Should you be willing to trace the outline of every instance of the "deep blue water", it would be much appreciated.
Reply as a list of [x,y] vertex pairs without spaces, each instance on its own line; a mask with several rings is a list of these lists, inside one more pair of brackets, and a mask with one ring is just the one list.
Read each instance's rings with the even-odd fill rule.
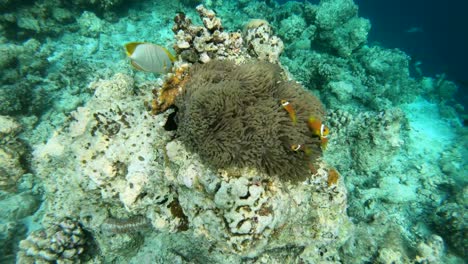
[[[424,75],[433,76],[440,73],[446,73],[449,79],[456,81],[459,87],[457,99],[466,106],[468,105],[468,74],[467,70],[468,56],[468,1],[462,0],[437,1],[431,0],[398,0],[386,1],[364,0],[354,0],[359,6],[360,16],[370,19],[372,26],[369,38],[370,43],[377,42],[384,47],[401,49],[417,60],[421,61]],[[411,33],[407,32],[411,28],[418,32]]]

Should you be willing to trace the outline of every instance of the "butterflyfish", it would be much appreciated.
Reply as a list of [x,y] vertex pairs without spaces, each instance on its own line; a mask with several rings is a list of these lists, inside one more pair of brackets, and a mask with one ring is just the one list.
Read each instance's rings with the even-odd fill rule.
[[283,107],[288,113],[294,125],[296,124],[297,120],[296,113],[292,105],[289,101],[283,100],[281,100],[281,103]]
[[132,66],[138,70],[160,74],[168,73],[171,69],[176,58],[165,48],[161,46],[155,44],[144,42],[131,42],[124,45],[126,55],[130,58],[130,62]]

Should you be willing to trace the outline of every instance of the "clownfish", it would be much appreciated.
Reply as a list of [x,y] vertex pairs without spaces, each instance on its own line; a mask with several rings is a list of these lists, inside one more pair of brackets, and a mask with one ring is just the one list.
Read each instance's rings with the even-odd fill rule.
[[318,136],[321,142],[321,146],[323,150],[326,149],[327,143],[328,143],[328,139],[327,137],[329,133],[329,128],[326,126],[319,120],[313,117],[310,117],[308,121],[308,126],[314,136]]
[[293,123],[293,125],[296,125],[297,120],[296,113],[293,107],[290,102],[285,100],[281,100],[281,103],[283,107],[288,113]]
[[291,145],[291,150],[295,152],[302,151],[307,155],[305,156],[310,156],[312,154],[312,150],[310,148],[303,144],[295,144]]
[[324,125],[321,121],[313,117],[310,117],[308,121],[308,126],[311,131],[314,135],[319,137],[320,139],[328,137],[329,131],[328,127]]

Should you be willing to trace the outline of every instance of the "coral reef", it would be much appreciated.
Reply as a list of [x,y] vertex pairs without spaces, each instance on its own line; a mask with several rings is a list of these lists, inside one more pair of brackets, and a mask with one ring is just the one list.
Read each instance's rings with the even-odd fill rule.
[[96,38],[97,37],[103,32],[106,25],[105,21],[104,21],[99,18],[93,13],[85,10],[77,20],[77,23],[80,29],[80,32],[83,36]]
[[220,19],[216,16],[214,11],[207,9],[202,5],[198,5],[197,11],[204,25],[203,27],[192,25],[192,20],[182,13],[180,13],[174,18],[175,23],[172,29],[175,34],[175,41],[174,48],[184,61],[206,63],[214,59],[228,59],[241,62],[250,57],[248,54],[257,59],[269,61],[273,63],[277,63],[284,46],[282,40],[273,34],[272,28],[265,20],[261,23],[254,23],[262,20],[255,20],[245,26],[244,33],[236,32],[229,32],[224,30]]
[[33,3],[26,1],[14,1],[15,5],[9,5],[8,3],[0,5],[3,10],[2,14],[0,16],[0,20],[3,26],[0,30],[8,37],[15,40],[25,40],[33,36],[41,39],[47,36],[57,36],[62,33],[73,28],[72,23],[74,20],[74,15],[79,12],[72,11],[66,8],[64,4],[60,3],[62,1],[50,0],[46,0],[42,1],[37,1]]
[[20,124],[12,118],[7,116],[0,116],[0,191],[13,191],[16,189],[16,185],[19,179],[25,172],[23,160],[27,152],[25,144],[18,138],[18,134],[21,132],[22,128]]
[[370,22],[366,19],[357,17],[358,6],[351,0],[322,0],[319,5],[316,11],[314,24],[317,24],[317,35],[316,42],[321,45],[327,48],[331,48],[341,56],[345,57],[351,55],[352,52],[361,45],[366,42],[368,33],[370,30]]
[[440,205],[434,215],[432,220],[437,232],[449,242],[452,249],[453,249],[465,259],[467,255],[466,250],[466,246],[468,243],[468,227],[465,225],[468,221],[466,199],[468,188],[466,187],[457,195],[456,199],[450,200]]
[[247,48],[247,52],[253,57],[273,63],[279,63],[279,57],[284,49],[284,45],[282,40],[278,36],[273,35],[273,31],[271,26],[267,23],[260,23],[258,24],[253,24],[247,25],[245,31],[244,35],[245,41],[245,45]]
[[0,262],[5,263],[12,263],[14,260],[19,241],[23,239],[27,233],[28,229],[28,221],[31,217],[39,208],[41,202],[37,194],[30,190],[26,190],[22,189],[20,193],[4,192],[4,190],[0,190]]
[[86,236],[79,223],[70,219],[64,219],[52,225],[44,230],[38,230],[31,233],[26,239],[21,241],[19,246],[21,250],[18,254],[17,259],[17,263],[41,263],[39,262],[49,263],[53,262],[58,263],[79,263],[80,256],[84,254],[86,242]]
[[336,109],[349,110],[356,108],[366,110],[381,111],[415,99],[424,89],[419,82],[409,76],[409,57],[398,50],[388,50],[378,47],[364,47],[354,52],[348,60],[326,53],[314,51],[303,51],[299,50],[292,52],[291,57],[300,58],[300,62],[291,64],[289,59],[284,59],[283,64],[287,65],[291,73],[304,83],[307,88],[319,91],[325,104]]
[[[214,61],[204,65],[194,66],[182,95],[177,98],[176,105],[178,109],[176,118],[178,135],[187,148],[199,154],[202,160],[216,168],[242,167],[249,166],[271,175],[277,175],[287,180],[303,180],[310,172],[310,168],[321,154],[320,140],[314,137],[307,124],[308,117],[314,117],[323,121],[324,111],[318,99],[305,91],[297,83],[281,78],[281,69],[273,64],[255,61],[237,66],[233,62],[223,61]],[[290,101],[298,118],[296,126],[281,104],[281,100]],[[304,151],[295,151],[290,148],[295,144],[305,145],[308,149]]]
[[99,11],[115,9],[117,8],[124,3],[126,2],[122,0],[78,0],[72,2],[72,5],[75,5],[83,8],[87,8],[92,7]]
[[278,34],[284,41],[288,43],[292,43],[298,40],[299,39],[301,39],[301,35],[303,34],[304,30],[307,26],[305,19],[301,16],[297,15],[293,15],[280,21],[280,28]]
[[[175,194],[171,192],[169,186],[161,182],[164,177],[164,156],[161,148],[168,135],[162,127],[167,116],[160,115],[155,118],[144,109],[143,102],[147,98],[151,98],[151,89],[139,90],[142,94],[137,97],[134,93],[135,85],[132,78],[123,74],[117,74],[110,80],[101,80],[89,85],[95,91],[93,99],[89,101],[85,107],[81,107],[72,113],[66,125],[44,144],[36,146],[33,163],[37,174],[44,183],[45,192],[54,194],[48,201],[48,206],[54,218],[67,216],[79,219],[86,229],[92,230],[104,256],[109,259],[115,258],[125,251],[130,251],[139,245],[139,237],[134,235],[121,234],[119,239],[111,241],[101,231],[102,225],[114,219],[123,219],[138,215],[144,215],[153,226],[167,230],[176,230],[179,224],[166,206],[172,201]],[[50,221],[50,215],[46,215],[44,221]],[[70,197],[69,192],[75,193]]]
[[[417,102],[400,109],[391,109],[380,114],[371,112],[356,114],[332,111],[329,118],[332,135],[325,159],[347,174],[346,183],[350,192],[348,213],[357,221],[355,233],[342,249],[342,258],[352,263],[367,262],[386,263],[384,259],[392,259],[398,262],[435,263],[460,263],[456,258],[448,260],[449,252],[444,250],[440,242],[442,236],[445,242],[454,246],[463,243],[460,235],[453,235],[446,239],[443,234],[449,233],[448,228],[455,234],[463,233],[459,225],[450,223],[460,223],[464,220],[451,218],[442,204],[457,211],[464,210],[459,206],[451,206],[464,203],[450,199],[443,203],[447,198],[447,193],[461,192],[454,181],[461,178],[459,168],[449,178],[442,170],[446,161],[440,161],[441,153],[445,153],[452,164],[458,167],[462,165],[457,148],[446,149],[445,142],[453,136],[452,126],[439,121],[434,105],[422,102]],[[364,165],[343,162],[349,154],[355,156],[357,161],[364,159]],[[438,137],[427,137],[428,133],[435,134],[428,129],[427,123],[437,130]],[[372,234],[367,241],[358,240],[366,234]],[[368,141],[367,145],[358,146],[360,141]],[[341,152],[348,149],[353,150],[350,154]],[[347,140],[343,140],[345,130]],[[379,152],[385,148],[389,152]],[[353,133],[354,128],[359,129]],[[365,127],[359,126],[366,123]]]
[[[0,263],[13,263],[19,249],[18,262],[46,263],[43,256],[59,263],[322,263],[463,263],[466,234],[467,132],[458,116],[464,109],[454,100],[458,87],[445,73],[427,77],[408,55],[396,49],[387,49],[366,41],[370,26],[367,20],[358,16],[358,7],[350,0],[290,1],[283,4],[273,0],[259,1],[185,0],[179,1],[63,0],[18,1],[0,0],[0,43],[2,75],[0,81]],[[273,80],[268,87],[287,92],[290,85],[298,89],[305,102],[310,95],[301,89],[303,85],[323,101],[331,114],[321,117],[330,130],[329,142],[323,157],[312,164],[299,162],[305,173],[284,172],[290,165],[278,169],[284,177],[266,177],[268,164],[257,166],[248,159],[239,166],[213,166],[209,163],[229,162],[240,157],[234,155],[212,160],[199,149],[218,148],[207,154],[217,153],[229,146],[250,147],[235,134],[227,134],[226,145],[209,142],[213,130],[191,129],[219,119],[218,113],[228,120],[239,120],[225,113],[232,105],[250,100],[257,104],[244,106],[254,115],[264,115],[255,122],[262,125],[251,136],[257,151],[269,151],[278,146],[274,161],[284,164],[306,153],[296,152],[280,140],[269,144],[271,137],[254,138],[255,133],[276,135],[270,106],[265,113],[255,108],[263,104],[249,94],[261,88],[261,78]],[[118,49],[125,42],[143,40],[174,48],[179,58],[175,73],[160,77],[132,71]],[[199,111],[198,122],[176,131],[172,119],[177,114],[176,101],[184,108],[228,107],[219,111]],[[270,95],[289,139],[298,136],[291,127],[291,117],[277,101],[282,93]],[[184,131],[207,132],[195,151],[178,134]],[[220,60],[232,60],[228,66],[202,74],[200,69],[218,64]],[[71,229],[59,227],[70,222],[87,235],[74,240]],[[261,75],[251,67],[259,58],[277,65],[262,62]],[[304,125],[305,116],[298,116],[297,129],[311,133]],[[208,102],[218,96],[243,100]],[[317,138],[312,138],[317,157],[322,151]],[[200,94],[187,101],[187,87]],[[239,123],[220,123],[218,131]],[[241,125],[251,124],[250,112]],[[293,184],[283,179],[304,180]],[[84,242],[97,243],[89,248]],[[255,86],[247,92],[240,89]]]
[[415,263],[426,263],[430,264],[443,263],[444,261],[443,256],[445,249],[444,242],[441,237],[436,235],[432,235],[427,241],[419,243],[417,247],[418,254],[415,259]]
[[317,165],[318,172],[304,184],[290,185],[276,179],[262,177],[255,169],[240,169],[220,170],[216,173],[205,167],[185,150],[181,142],[173,141],[167,145],[167,150],[178,184],[184,185],[184,191],[179,191],[179,201],[189,220],[191,229],[196,234],[214,242],[216,250],[220,250],[228,255],[233,252],[245,257],[258,257],[273,262],[281,260],[284,253],[297,262],[314,263],[325,261],[339,261],[336,246],[345,241],[352,225],[342,213],[345,208],[346,194],[341,181],[329,187],[327,182],[328,174],[324,164]]
[[[324,163],[316,163],[316,174],[303,184],[292,185],[277,178],[266,178],[257,170],[248,168],[242,169],[233,168],[214,171],[202,163],[196,154],[187,151],[179,140],[170,141],[175,132],[166,132],[163,127],[168,114],[152,115],[144,110],[143,100],[151,97],[152,89],[146,86],[136,87],[129,76],[120,74],[109,80],[101,80],[90,86],[95,89],[95,95],[86,105],[73,112],[67,124],[43,145],[35,147],[34,160],[37,175],[44,181],[45,190],[50,193],[43,222],[50,222],[58,217],[73,216],[92,234],[101,251],[99,258],[105,262],[117,261],[128,262],[136,252],[150,246],[148,241],[165,244],[170,254],[164,256],[159,252],[145,252],[166,261],[178,251],[186,258],[195,257],[203,262],[213,258],[218,263],[227,258],[237,263],[243,258],[261,257],[273,261],[280,261],[285,253],[306,263],[340,259],[335,249],[346,240],[351,224],[346,216],[346,194],[343,181],[339,179],[332,186],[328,184],[328,169]],[[295,94],[299,92],[302,99],[312,98],[295,83],[284,81],[281,92]],[[278,66],[263,62],[259,72],[270,76],[275,74]],[[151,226],[145,230],[145,243],[139,232],[124,232],[138,229],[147,223]],[[201,245],[196,250],[180,249],[180,244],[189,245],[194,243]],[[289,115],[278,105],[278,113],[284,116],[284,122],[290,123]],[[211,71],[190,78],[216,77],[215,72]],[[249,65],[239,68],[226,62],[234,70],[250,72]],[[220,62],[213,62],[205,65],[210,68]],[[178,237],[178,243],[170,244],[174,237]],[[313,109],[320,110],[320,105],[315,104]],[[139,96],[133,93],[134,89],[139,90]],[[274,77],[271,84],[277,84]],[[72,189],[74,196],[68,195]]]
[[[333,157],[326,159],[340,170],[348,170],[352,169],[359,174],[371,175],[389,166],[392,161],[395,154],[399,151],[403,144],[402,133],[407,125],[403,112],[399,109],[390,109],[382,113],[366,112],[362,112],[355,115],[351,113],[339,110],[331,111],[327,119],[333,133],[328,146],[334,150],[326,153]],[[338,163],[336,161],[346,159],[342,158],[350,155],[354,156],[350,164]],[[344,145],[348,140],[353,140],[353,144],[343,148],[334,147]],[[372,151],[360,151],[371,147]]]
[[203,5],[199,5],[196,9],[204,25],[203,27],[192,25],[192,21],[185,14],[179,13],[174,19],[175,24],[172,29],[175,34],[175,39],[174,50],[180,55],[183,60],[190,62],[201,62],[205,63],[213,59],[225,59],[223,58],[235,59],[242,54],[243,39],[239,32],[228,32],[224,31],[221,21],[212,10],[206,9]]
[[[36,95],[40,93],[33,90],[34,86],[42,82],[42,74],[49,63],[44,59],[49,55],[48,51],[41,50],[41,43],[33,38],[21,44],[14,44],[10,43],[4,44],[0,44],[0,49],[1,53],[6,55],[1,57],[0,62],[0,67],[3,73],[0,79],[0,102],[0,114],[16,114],[24,112],[33,107],[42,103]],[[20,83],[16,83],[19,78],[25,80]]]

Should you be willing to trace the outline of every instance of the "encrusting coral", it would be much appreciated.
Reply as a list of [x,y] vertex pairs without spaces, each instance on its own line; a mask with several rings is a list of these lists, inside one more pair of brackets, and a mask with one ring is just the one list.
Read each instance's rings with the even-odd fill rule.
[[[313,135],[307,124],[308,118],[313,117],[323,121],[324,111],[319,100],[307,92],[297,83],[283,79],[280,67],[270,63],[254,61],[241,65],[236,65],[229,61],[214,61],[204,65],[195,65],[190,73],[190,79],[186,84],[183,94],[176,99],[178,110],[176,120],[178,126],[177,130],[181,141],[191,150],[199,154],[205,162],[217,168],[240,167],[254,167],[270,175],[278,175],[284,179],[299,180],[310,174],[310,169],[321,154],[320,140]],[[290,113],[284,109],[281,103],[284,99],[294,107],[297,122],[291,119]],[[304,146],[304,149],[293,149],[294,144]]]
[[163,112],[172,106],[173,106],[176,98],[181,92],[185,84],[189,78],[185,78],[187,74],[188,70],[188,64],[184,64],[176,68],[174,73],[170,73],[166,79],[163,85],[160,89],[153,89],[153,94],[155,97],[152,101],[151,105],[152,113],[157,114]]

